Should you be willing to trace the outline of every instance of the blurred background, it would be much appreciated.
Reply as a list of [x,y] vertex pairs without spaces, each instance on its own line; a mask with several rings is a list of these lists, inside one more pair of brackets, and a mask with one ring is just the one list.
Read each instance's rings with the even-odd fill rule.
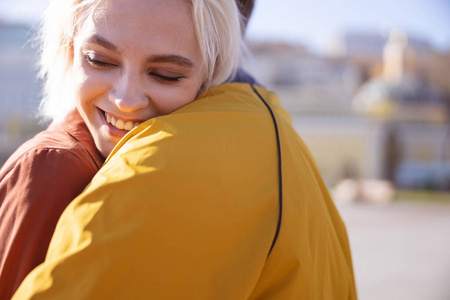
[[[243,65],[263,85],[277,92],[283,105],[292,116],[294,126],[311,150],[347,226],[352,248],[359,299],[450,299],[450,175],[450,0],[389,0],[367,1],[345,0],[286,0],[280,1],[256,0],[255,9],[247,31],[249,53]],[[46,127],[34,117],[39,103],[41,82],[36,77],[37,52],[33,38],[47,1],[43,0],[0,1],[0,166],[24,140]]]

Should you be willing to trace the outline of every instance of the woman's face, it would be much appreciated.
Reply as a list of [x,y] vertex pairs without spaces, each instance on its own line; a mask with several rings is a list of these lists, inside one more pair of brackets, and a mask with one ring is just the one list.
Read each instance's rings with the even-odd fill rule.
[[74,53],[73,72],[74,77],[76,106],[88,127],[100,152],[106,157],[125,134],[140,123],[154,117],[167,114],[193,101],[198,93],[202,83],[203,76],[202,59],[195,32],[190,8],[185,0],[111,0],[102,2],[79,29],[74,41],[73,49]]

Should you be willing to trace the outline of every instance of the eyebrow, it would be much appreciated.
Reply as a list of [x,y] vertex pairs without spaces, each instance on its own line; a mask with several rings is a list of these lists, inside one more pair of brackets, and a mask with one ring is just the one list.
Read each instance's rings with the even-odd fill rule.
[[173,63],[186,67],[193,68],[194,66],[193,62],[189,59],[185,57],[178,55],[153,55],[155,56],[150,56],[147,60],[148,62],[159,63]]
[[105,48],[117,53],[121,53],[120,52],[116,47],[116,46],[107,40],[96,34],[88,38],[86,42],[92,44],[97,44]]
[[[147,58],[147,62],[152,63],[173,63],[177,64],[181,66],[192,68],[194,67],[194,63],[189,59],[185,57],[179,55],[173,54],[169,54],[167,55],[153,55]],[[85,42],[93,44],[97,44],[116,53],[121,53],[114,44],[110,42],[104,38],[96,34],[93,35]]]

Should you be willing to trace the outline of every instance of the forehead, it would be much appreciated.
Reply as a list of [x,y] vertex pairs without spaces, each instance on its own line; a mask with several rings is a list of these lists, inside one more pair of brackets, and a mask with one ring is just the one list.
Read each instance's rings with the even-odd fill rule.
[[96,16],[102,18],[109,15],[110,16],[129,19],[130,18],[138,18],[143,17],[148,20],[149,16],[162,18],[166,18],[168,17],[174,20],[181,18],[182,23],[184,23],[191,19],[191,11],[190,6],[186,0],[103,0],[98,2],[95,8],[95,12]]
[[94,34],[104,37],[118,46],[130,48],[137,47],[152,47],[152,49],[162,47],[174,47],[191,51],[195,48],[198,48],[195,32],[191,9],[187,1],[183,0],[108,0],[101,1],[98,5],[86,19],[80,27],[76,38],[86,38]]

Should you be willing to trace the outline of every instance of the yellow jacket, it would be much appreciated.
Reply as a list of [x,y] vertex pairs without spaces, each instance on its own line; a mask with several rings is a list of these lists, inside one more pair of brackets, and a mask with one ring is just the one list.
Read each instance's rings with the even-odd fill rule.
[[[312,299],[356,299],[352,262],[345,227],[306,147],[292,127],[288,115],[280,108],[276,95],[260,87],[234,83],[213,88],[192,103],[170,114],[149,120],[130,132],[115,148],[105,164],[82,194],[74,200],[61,217],[51,243],[45,262],[28,275],[13,299]],[[266,107],[256,90],[272,109]],[[276,123],[271,117],[272,110]]]

